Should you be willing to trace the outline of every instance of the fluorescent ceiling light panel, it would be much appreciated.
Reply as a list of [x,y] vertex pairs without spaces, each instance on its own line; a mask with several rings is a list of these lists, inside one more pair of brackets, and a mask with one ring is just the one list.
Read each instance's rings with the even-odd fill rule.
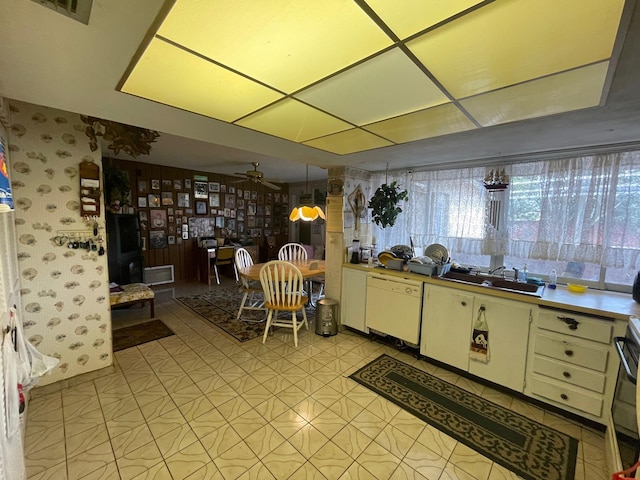
[[393,145],[393,143],[372,134],[359,129],[353,129],[347,131],[338,133],[306,142],[303,143],[307,145],[341,155],[367,150]]
[[589,66],[481,95],[461,101],[462,106],[483,126],[490,126],[520,120],[551,115],[559,113],[592,107],[599,105],[608,69],[608,62],[603,62],[599,64]]
[[236,122],[239,125],[293,141],[300,142],[351,128],[350,124],[322,112],[293,99],[286,99]]
[[192,112],[230,122],[255,110],[275,101],[284,95],[277,92],[202,59],[157,39],[153,39],[122,87],[122,91]]
[[449,101],[448,97],[399,49],[395,48],[316,85],[295,96],[323,110],[345,119],[357,125],[361,125],[419,110]]
[[602,105],[615,60],[611,58],[618,31],[625,0],[282,0],[175,0],[139,52],[122,81],[123,92],[341,155],[483,127]]
[[342,69],[391,45],[392,41],[363,11],[355,2],[340,0],[304,1],[278,0],[256,1],[222,0],[178,0],[159,30],[158,34],[229,67],[286,93],[291,93]]
[[396,143],[403,143],[448,134],[470,130],[477,127],[454,105],[450,103],[399,117],[364,126],[364,129],[388,139]]
[[367,3],[376,13],[392,30],[400,39],[405,39],[410,36],[447,19],[481,2],[482,0],[397,0],[367,0]]
[[430,32],[407,44],[410,49],[454,97],[458,99],[515,84],[535,78],[559,72],[610,58],[616,35],[624,0],[519,0],[515,1],[496,1],[452,22]]

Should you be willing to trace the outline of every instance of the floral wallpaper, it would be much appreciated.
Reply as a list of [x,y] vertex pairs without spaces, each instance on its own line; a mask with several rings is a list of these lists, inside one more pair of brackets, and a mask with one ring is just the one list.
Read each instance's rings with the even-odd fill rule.
[[[15,207],[16,229],[21,287],[22,317],[26,335],[34,346],[44,353],[59,358],[60,362],[53,372],[41,379],[40,386],[112,365],[111,326],[107,263],[107,254],[99,255],[97,239],[104,238],[104,207],[98,220],[98,236],[93,237],[93,222],[87,222],[80,214],[80,193],[79,164],[85,160],[97,163],[102,170],[101,151],[91,152],[80,115],[10,100],[9,157],[10,173]],[[72,235],[82,243],[91,238],[97,242],[94,250],[90,244],[85,248],[70,248],[68,240]]]

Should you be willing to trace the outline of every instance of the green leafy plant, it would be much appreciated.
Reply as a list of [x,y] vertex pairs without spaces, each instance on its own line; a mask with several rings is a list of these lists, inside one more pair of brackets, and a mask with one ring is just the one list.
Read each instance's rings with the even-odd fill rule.
[[377,224],[383,228],[394,225],[397,218],[398,214],[402,212],[402,208],[398,204],[403,200],[408,200],[408,190],[400,190],[395,180],[390,184],[384,184],[379,187],[369,201],[368,207],[372,209],[372,220]]

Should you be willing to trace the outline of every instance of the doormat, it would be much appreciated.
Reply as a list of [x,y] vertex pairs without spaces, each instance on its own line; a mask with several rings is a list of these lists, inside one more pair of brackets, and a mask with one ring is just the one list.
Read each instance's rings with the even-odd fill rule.
[[[243,291],[235,285],[228,286],[224,285],[216,285],[209,291],[204,293],[176,298],[176,300],[219,328],[224,332],[239,342],[243,343],[263,336],[265,324],[262,320],[266,319],[266,313],[261,311],[244,310],[240,321],[235,319],[242,299]],[[315,317],[315,310],[310,306],[307,310],[307,318],[309,322]],[[289,315],[291,313],[283,312]]]
[[113,338],[113,351],[115,352],[173,335],[175,333],[170,329],[160,320],[158,319],[146,322],[113,330],[112,334]]
[[436,428],[525,479],[574,480],[578,441],[574,438],[536,422],[384,354],[349,376],[355,381],[380,395]]

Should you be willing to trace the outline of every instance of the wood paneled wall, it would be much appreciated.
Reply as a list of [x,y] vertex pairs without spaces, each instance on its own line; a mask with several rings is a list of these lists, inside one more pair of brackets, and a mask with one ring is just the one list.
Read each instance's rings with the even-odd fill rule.
[[[187,240],[182,238],[183,225],[195,225],[202,228],[212,222],[229,229],[231,238],[251,237],[259,249],[260,261],[266,261],[273,253],[274,248],[268,249],[266,235],[275,237],[277,248],[288,241],[289,215],[288,184],[281,184],[282,190],[276,191],[250,181],[238,182],[239,178],[215,173],[154,165],[140,162],[103,158],[103,166],[114,166],[128,173],[131,189],[131,207],[141,216],[142,236],[146,244],[144,253],[144,267],[174,265],[175,282],[196,280],[198,255],[195,234],[202,235],[202,230],[196,231],[190,228]],[[196,181],[205,182],[207,198],[194,198]],[[219,208],[209,199],[217,194],[219,198]],[[183,202],[188,194],[188,206]]]

